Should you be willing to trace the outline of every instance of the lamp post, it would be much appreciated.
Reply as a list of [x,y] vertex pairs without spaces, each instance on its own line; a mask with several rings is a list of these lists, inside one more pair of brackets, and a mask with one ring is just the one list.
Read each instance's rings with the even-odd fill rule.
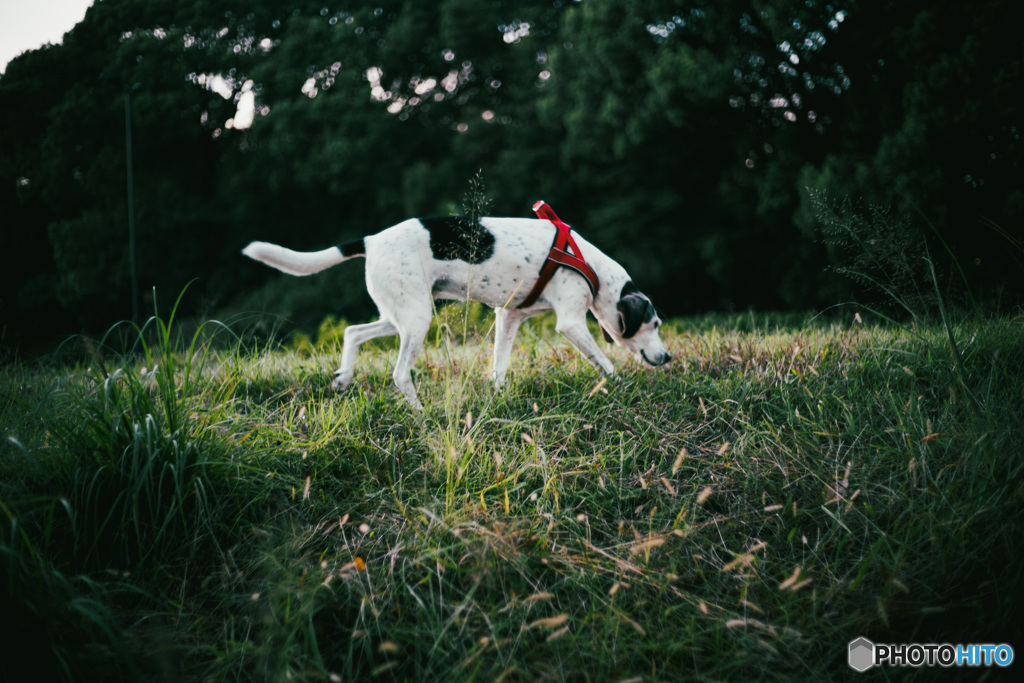
[[139,325],[139,294],[137,264],[137,252],[135,234],[135,216],[133,174],[132,130],[131,104],[132,94],[142,89],[143,85],[137,82],[130,85],[125,84],[122,78],[115,73],[105,72],[98,77],[102,80],[114,80],[120,82],[124,96],[125,114],[126,171],[129,241],[130,280],[132,303],[132,322]]
[[135,324],[139,325],[139,294],[137,264],[137,255],[135,231],[135,216],[133,174],[132,130],[131,103],[132,94],[141,88],[141,83],[135,83],[130,86],[126,86],[124,90],[125,114],[126,148],[128,223],[129,231],[129,251],[131,286],[132,302],[132,319]]

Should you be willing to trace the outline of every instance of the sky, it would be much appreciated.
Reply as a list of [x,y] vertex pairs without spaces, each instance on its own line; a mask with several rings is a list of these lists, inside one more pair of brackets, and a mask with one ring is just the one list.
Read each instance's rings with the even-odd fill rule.
[[14,58],[25,51],[36,49],[47,43],[57,44],[61,42],[65,33],[71,29],[84,18],[87,8],[93,4],[94,0],[0,0],[0,72],[5,71],[8,63]]
[[[47,43],[57,44],[63,41],[63,36],[84,18],[87,9],[96,0],[0,0],[0,73],[6,71],[7,63],[25,51],[36,49]],[[254,113],[254,98],[250,83],[242,86],[242,96],[239,101],[238,112],[232,122],[235,128],[245,128],[252,124]],[[226,81],[218,76],[219,81],[208,87],[226,98],[233,97],[230,86],[225,93],[222,89],[227,86]]]

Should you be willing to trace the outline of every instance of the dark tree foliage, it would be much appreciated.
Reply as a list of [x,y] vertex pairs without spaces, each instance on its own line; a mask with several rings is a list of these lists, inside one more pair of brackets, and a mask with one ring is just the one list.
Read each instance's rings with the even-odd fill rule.
[[190,280],[186,311],[197,317],[267,307],[307,327],[329,312],[362,319],[374,314],[355,265],[307,281],[282,279],[238,255],[251,238],[309,249],[360,237],[407,217],[458,213],[468,181],[482,171],[494,215],[528,215],[533,200],[544,198],[564,218],[623,263],[667,315],[722,308],[822,308],[852,295],[827,267],[850,256],[824,241],[809,189],[855,206],[882,207],[935,243],[929,254],[952,254],[947,271],[962,269],[979,295],[998,295],[1003,305],[1017,305],[1022,288],[1020,224],[1024,208],[1019,121],[1022,49],[1009,0],[983,2],[850,0],[638,0],[612,3],[583,0],[229,1],[99,0],[61,44],[27,53],[10,63],[0,80],[0,319],[4,344],[50,342],[69,332],[101,330],[130,315],[124,100],[130,96],[140,283],[147,311],[153,291],[168,304]]

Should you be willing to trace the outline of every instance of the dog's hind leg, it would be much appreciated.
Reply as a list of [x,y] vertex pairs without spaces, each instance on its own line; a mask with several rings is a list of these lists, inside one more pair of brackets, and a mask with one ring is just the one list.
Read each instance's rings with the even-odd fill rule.
[[361,344],[373,339],[398,334],[398,329],[388,320],[382,319],[372,323],[350,326],[344,331],[343,348],[341,364],[331,387],[337,390],[343,390],[347,388],[353,378],[356,355]]
[[496,387],[500,388],[504,385],[510,362],[510,356],[514,340],[521,324],[528,316],[517,309],[497,308],[495,312],[495,335],[492,376]]
[[424,340],[429,330],[432,317],[430,309],[425,309],[425,315],[411,315],[402,321],[399,329],[400,345],[398,356],[393,374],[394,382],[412,408],[419,411],[423,411],[423,406],[417,396],[415,386],[412,380],[411,372],[413,364],[423,346]]

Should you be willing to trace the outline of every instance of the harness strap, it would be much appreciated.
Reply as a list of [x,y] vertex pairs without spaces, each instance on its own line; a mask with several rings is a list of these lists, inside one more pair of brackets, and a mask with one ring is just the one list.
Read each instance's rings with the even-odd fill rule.
[[539,218],[548,220],[558,229],[552,246],[538,277],[537,281],[525,300],[517,307],[522,309],[533,305],[541,295],[546,286],[560,265],[573,269],[585,278],[593,296],[597,295],[600,283],[596,273],[583,257],[581,251],[571,235],[570,226],[559,219],[552,209],[544,201],[539,201],[534,204],[533,209]]

